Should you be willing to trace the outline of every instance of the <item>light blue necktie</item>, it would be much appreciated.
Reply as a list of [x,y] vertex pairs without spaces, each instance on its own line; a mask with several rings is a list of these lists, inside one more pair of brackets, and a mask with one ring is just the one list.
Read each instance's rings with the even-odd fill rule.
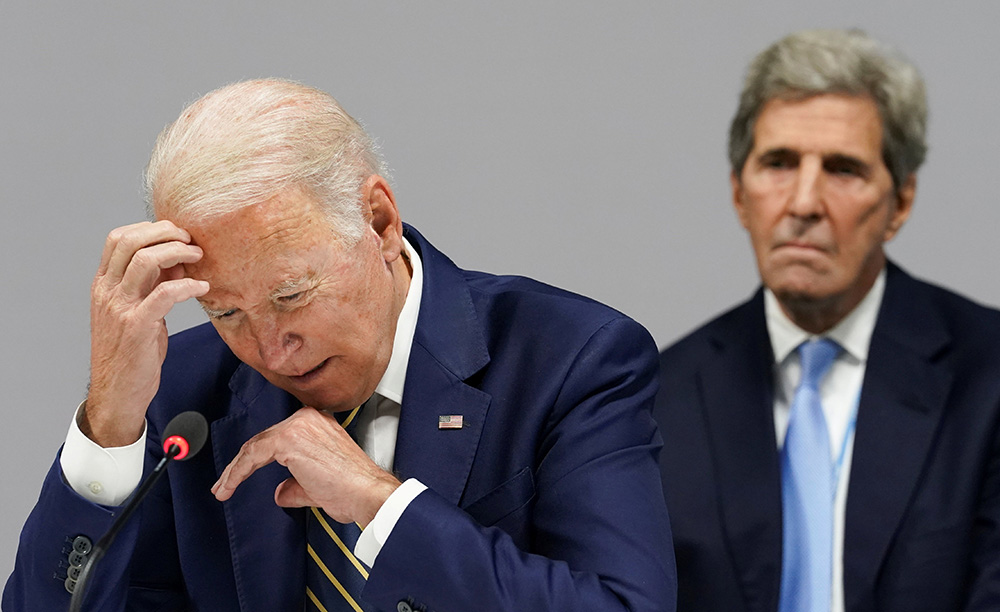
[[783,529],[782,572],[779,612],[829,612],[831,599],[834,483],[828,430],[821,404],[819,385],[841,348],[829,338],[805,342],[798,347],[802,369],[801,379],[791,406],[789,422],[781,457]]

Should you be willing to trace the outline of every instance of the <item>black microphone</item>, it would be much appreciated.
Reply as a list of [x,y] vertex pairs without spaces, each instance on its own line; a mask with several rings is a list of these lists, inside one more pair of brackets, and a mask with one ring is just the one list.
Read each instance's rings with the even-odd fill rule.
[[104,555],[124,525],[158,479],[166,472],[165,467],[172,460],[183,461],[189,459],[199,452],[207,439],[208,427],[206,420],[201,413],[194,411],[186,411],[175,416],[167,425],[163,433],[163,447],[165,454],[149,476],[142,482],[107,532],[94,546],[80,574],[73,592],[69,608],[69,612],[80,612],[86,585],[95,565]]

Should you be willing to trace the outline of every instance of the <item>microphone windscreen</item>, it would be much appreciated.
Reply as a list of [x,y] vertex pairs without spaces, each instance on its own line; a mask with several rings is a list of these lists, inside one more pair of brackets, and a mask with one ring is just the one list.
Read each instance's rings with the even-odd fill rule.
[[177,415],[167,424],[162,436],[164,440],[176,435],[187,441],[189,447],[186,456],[177,460],[186,460],[198,453],[206,441],[208,433],[208,427],[206,419],[199,411],[187,411]]

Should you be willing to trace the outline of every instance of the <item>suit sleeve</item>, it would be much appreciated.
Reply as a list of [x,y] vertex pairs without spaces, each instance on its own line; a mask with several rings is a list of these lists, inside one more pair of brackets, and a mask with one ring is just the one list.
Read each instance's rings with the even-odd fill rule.
[[[40,610],[67,610],[72,595],[67,588],[67,579],[72,581],[74,564],[78,566],[87,559],[73,556],[75,552],[88,554],[110,527],[121,508],[100,505],[84,499],[65,482],[58,456],[43,483],[39,498],[22,529],[14,569],[4,589],[2,604],[4,612],[36,612]],[[161,482],[124,526],[103,558],[94,568],[87,586],[83,609],[98,612],[119,612],[127,609],[146,610],[185,610],[183,590],[165,585],[176,584],[177,580],[166,578],[178,570],[176,559],[171,560],[170,529],[153,529],[152,533],[165,536],[164,542],[143,542],[141,527],[150,517],[169,509],[169,486]],[[147,546],[155,552],[145,555],[133,555],[137,548]],[[162,524],[171,525],[167,518]]]
[[548,418],[533,470],[516,476],[507,486],[534,491],[534,503],[527,518],[530,546],[519,548],[508,533],[496,526],[486,527],[433,491],[424,491],[410,503],[383,547],[367,583],[365,598],[383,609],[395,609],[399,601],[408,601],[412,607],[440,612],[471,610],[497,612],[512,610],[672,612],[675,608],[676,579],[670,534],[657,463],[661,439],[649,413],[657,387],[657,350],[640,325],[623,318],[612,321],[595,333],[573,359]]

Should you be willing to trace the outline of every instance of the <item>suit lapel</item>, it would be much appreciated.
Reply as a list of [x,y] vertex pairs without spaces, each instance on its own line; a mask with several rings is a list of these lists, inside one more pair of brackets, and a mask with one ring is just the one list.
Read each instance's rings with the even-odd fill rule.
[[698,377],[719,491],[722,522],[748,611],[775,610],[780,582],[781,534],[781,503],[780,470],[773,420],[773,357],[764,317],[763,294],[759,291],[752,300],[735,312],[729,327],[720,330],[714,339],[715,355],[699,371]]
[[[415,230],[406,226],[406,237],[419,253],[424,271],[424,283],[416,330],[408,364],[397,441],[394,470],[404,478],[415,477],[454,504],[460,503],[478,446],[491,396],[463,382],[487,365],[489,358],[483,334],[468,287],[460,270],[445,256],[434,248]],[[438,417],[461,414],[463,421],[462,429],[439,429]]]
[[[275,462],[256,472],[238,487],[232,498],[223,504],[240,607],[243,611],[257,610],[302,609],[304,597],[304,515],[300,509],[288,510],[279,507],[273,502],[275,486],[290,476],[288,470]],[[300,405],[292,396],[269,384],[255,371],[244,364],[237,369],[229,384],[234,393],[228,415],[212,423],[213,452],[217,475],[221,473],[238,452],[244,442],[265,429],[289,416]]]
[[[402,478],[416,478],[452,503],[459,504],[475,457],[490,400],[490,396],[463,383],[440,365],[424,347],[414,344],[411,354],[398,432],[394,470]],[[439,429],[438,420],[441,415],[460,415],[464,421],[461,429]]]
[[924,287],[890,263],[885,294],[872,339],[859,407],[847,501],[844,553],[845,602],[847,609],[871,608],[875,603],[862,599],[862,593],[873,593],[878,573],[915,489],[941,419],[952,381],[952,373],[937,362],[951,339]]

